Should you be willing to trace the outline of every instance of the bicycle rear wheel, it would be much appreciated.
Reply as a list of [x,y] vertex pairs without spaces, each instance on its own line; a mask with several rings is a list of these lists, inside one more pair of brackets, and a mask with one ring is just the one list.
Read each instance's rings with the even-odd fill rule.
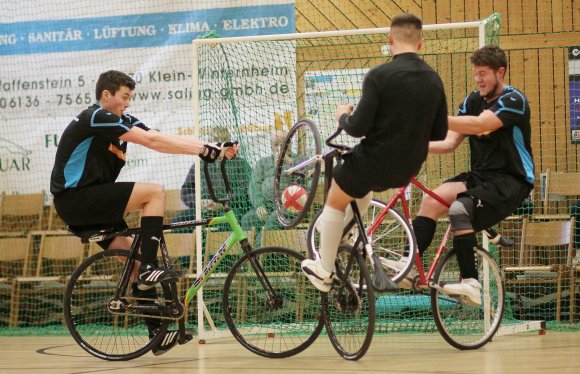
[[[299,253],[284,247],[266,247],[255,250],[238,260],[227,276],[223,291],[223,308],[225,320],[234,337],[247,349],[261,356],[272,358],[288,357],[301,352],[311,345],[319,335],[324,326],[324,314],[322,309],[321,294],[308,280],[302,271],[300,265],[304,257]],[[256,263],[261,271],[257,274],[254,269]]]
[[[312,121],[303,118],[292,127],[285,140],[276,163],[274,190],[275,209],[278,219],[282,226],[289,228],[296,226],[302,221],[308,212],[315,197],[321,168],[320,162],[316,161],[307,163],[305,161],[321,154],[321,145],[318,130]],[[287,170],[301,163],[305,162],[303,166],[291,172]]]
[[[372,199],[369,207],[365,212],[361,212],[361,217],[364,223],[366,231],[374,252],[380,257],[390,260],[397,261],[405,260],[407,266],[403,268],[388,267],[386,269],[389,275],[395,283],[401,281],[408,273],[411,269],[414,263],[414,256],[416,252],[416,242],[414,234],[410,224],[406,218],[395,209],[389,209],[386,216],[372,233],[369,233],[369,229],[379,216],[386,209],[386,204],[378,200]],[[322,211],[321,209],[317,214],[309,227],[307,235],[308,247],[311,258],[316,259],[320,258],[319,252],[320,234],[317,229]],[[345,229],[343,236],[343,242],[353,245],[357,238],[358,234],[356,229],[352,231],[352,235],[349,233],[351,225]]]
[[[437,328],[445,340],[454,347],[463,350],[477,349],[489,342],[499,328],[504,311],[505,291],[503,279],[500,268],[489,252],[481,248],[476,248],[475,254],[479,280],[482,286],[482,304],[478,306],[469,306],[464,304],[456,298],[448,296],[436,289],[432,289],[431,294],[432,309]],[[434,282],[442,287],[447,283],[456,283],[460,281],[460,276],[456,253],[452,250],[446,254],[435,273]]]
[[338,252],[336,274],[339,281],[335,281],[330,293],[323,293],[323,301],[326,311],[326,326],[329,337],[335,350],[344,358],[350,360],[357,360],[363,357],[370,345],[374,334],[375,318],[375,297],[371,279],[364,260],[361,254],[347,245],[341,245]]
[[[67,326],[73,338],[85,351],[98,358],[114,361],[130,360],[141,356],[157,345],[164,336],[169,324],[169,320],[140,315],[135,315],[125,312],[112,313],[108,306],[114,295],[117,288],[117,282],[123,271],[124,265],[128,260],[129,251],[116,249],[100,252],[86,259],[73,273],[68,283],[64,297],[64,315]],[[164,303],[163,298],[137,298],[132,295],[130,285],[126,295],[121,297],[129,303]],[[154,323],[157,328],[151,334],[146,324],[146,317],[149,324]],[[158,285],[157,294],[162,296],[163,292]]]

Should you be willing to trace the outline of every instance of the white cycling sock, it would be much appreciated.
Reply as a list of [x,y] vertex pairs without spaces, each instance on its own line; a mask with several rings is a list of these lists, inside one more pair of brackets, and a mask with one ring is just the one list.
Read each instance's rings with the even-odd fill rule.
[[343,228],[345,212],[339,210],[326,205],[325,206],[320,219],[320,227],[321,231],[320,238],[320,252],[322,267],[329,272],[333,272],[335,267],[335,262]]
[[[364,216],[364,214],[368,208],[372,199],[373,195],[374,194],[371,190],[368,194],[361,198],[355,200],[357,204],[361,216]],[[347,208],[345,213],[345,217],[343,227],[347,227],[346,226],[352,219],[354,215],[350,204],[349,204]]]

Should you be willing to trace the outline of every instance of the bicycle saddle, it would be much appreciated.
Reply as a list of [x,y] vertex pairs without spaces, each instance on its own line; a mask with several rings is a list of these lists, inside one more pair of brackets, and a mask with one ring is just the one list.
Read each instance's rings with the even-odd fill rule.
[[82,243],[88,243],[94,241],[99,241],[104,240],[105,237],[118,231],[112,227],[105,228],[87,229],[83,229],[73,228],[67,225],[67,231],[71,234],[80,238]]

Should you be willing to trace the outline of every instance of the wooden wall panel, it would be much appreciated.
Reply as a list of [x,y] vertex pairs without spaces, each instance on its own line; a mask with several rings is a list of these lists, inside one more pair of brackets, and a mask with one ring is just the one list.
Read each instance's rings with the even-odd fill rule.
[[535,33],[538,31],[537,12],[537,6],[536,1],[526,1],[522,9],[521,17],[523,25],[523,34]]
[[[519,88],[523,90],[527,97],[531,108],[532,143],[534,163],[536,167],[536,170],[542,170],[541,163],[541,158],[542,154],[539,140],[540,140],[540,104],[538,64],[539,64],[537,50],[523,50],[523,59],[524,63],[522,67],[524,71]],[[512,77],[511,75],[507,78],[516,80],[516,76]]]
[[432,24],[437,23],[436,5],[436,1],[434,0],[423,0],[422,3],[422,10],[421,15],[420,15],[422,19],[424,24]]
[[464,0],[464,7],[465,8],[464,15],[464,20],[475,20],[486,17],[493,12],[490,11],[482,12],[482,8],[479,5],[479,0]]
[[561,124],[567,124],[566,118],[568,90],[565,86],[565,75],[557,73],[568,69],[567,59],[568,53],[562,48],[558,48],[553,50],[552,60],[553,64],[553,68],[547,73],[551,73],[553,79],[552,88],[554,99],[554,122],[556,159],[561,170],[563,166],[566,171],[569,165],[566,164],[567,155],[567,151],[570,147],[570,138],[568,135],[570,132],[569,127]]
[[394,13],[388,11],[374,2],[364,1],[366,2],[357,2],[356,5],[362,13],[368,17],[369,21],[368,27],[388,27],[391,22],[391,17],[388,15],[392,15]]
[[538,15],[544,15],[537,18],[538,22],[538,32],[542,32],[547,33],[552,32],[552,22],[551,11],[552,9],[550,1],[540,1],[537,3]]
[[[540,96],[539,98],[541,106],[540,115],[540,143],[542,147],[541,161],[542,165],[541,171],[547,168],[554,170],[558,170],[556,156],[555,126],[554,99],[553,85],[554,77],[549,75],[544,68],[540,73],[540,83],[539,90]],[[541,50],[539,54],[539,66],[544,67],[551,66],[553,61],[553,55],[552,50]]]
[[524,21],[522,17],[521,18],[522,12],[522,2],[525,2],[525,0],[510,0],[508,5],[508,9],[507,18],[510,21],[507,29],[509,34],[521,34],[523,31],[523,27]]
[[480,10],[478,19],[484,18],[493,13],[494,12],[493,5],[494,1],[492,0],[479,0],[479,8]]

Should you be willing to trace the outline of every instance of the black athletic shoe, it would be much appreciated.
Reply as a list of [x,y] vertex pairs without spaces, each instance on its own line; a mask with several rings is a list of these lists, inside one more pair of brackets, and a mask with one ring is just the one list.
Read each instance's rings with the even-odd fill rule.
[[160,282],[175,281],[179,278],[184,276],[183,272],[179,271],[180,270],[170,268],[170,269],[159,268],[151,264],[143,264],[140,269],[138,277],[138,283],[137,287],[141,290],[145,290],[149,289],[153,287]]
[[[167,330],[164,337],[160,343],[152,349],[152,353],[156,356],[159,356],[167,352],[178,344],[178,340],[179,334],[178,330]],[[184,344],[189,341],[193,339],[192,333],[186,332],[185,337],[185,341],[181,344]]]

